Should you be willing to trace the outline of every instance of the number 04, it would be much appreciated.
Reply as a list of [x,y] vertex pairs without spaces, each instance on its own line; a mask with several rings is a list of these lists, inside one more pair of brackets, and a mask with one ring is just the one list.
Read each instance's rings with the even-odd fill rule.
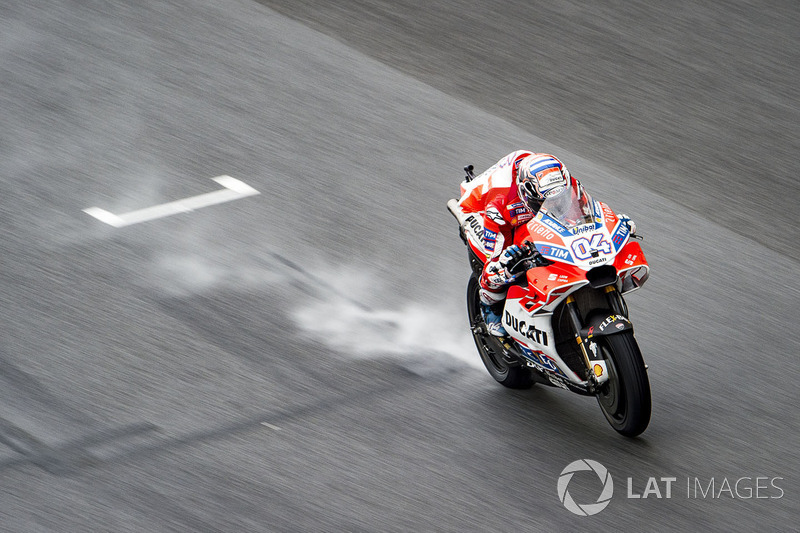
[[603,238],[603,234],[599,233],[595,233],[590,238],[582,237],[574,240],[571,246],[573,252],[576,257],[581,260],[586,260],[590,258],[592,250],[598,250],[605,254],[611,254],[611,244]]

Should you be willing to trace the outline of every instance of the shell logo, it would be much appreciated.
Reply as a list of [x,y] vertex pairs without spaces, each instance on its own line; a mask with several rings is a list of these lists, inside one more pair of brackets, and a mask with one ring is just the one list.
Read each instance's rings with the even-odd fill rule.
[[603,368],[600,364],[595,364],[593,367],[593,371],[596,377],[601,377],[603,374]]

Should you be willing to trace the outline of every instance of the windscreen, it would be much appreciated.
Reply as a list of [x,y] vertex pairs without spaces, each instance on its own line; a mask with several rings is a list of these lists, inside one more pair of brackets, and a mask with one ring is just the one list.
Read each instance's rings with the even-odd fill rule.
[[568,229],[571,229],[584,224],[594,224],[592,206],[593,200],[580,184],[576,187],[569,187],[558,193],[547,197],[541,206],[541,210],[545,211],[549,216]]

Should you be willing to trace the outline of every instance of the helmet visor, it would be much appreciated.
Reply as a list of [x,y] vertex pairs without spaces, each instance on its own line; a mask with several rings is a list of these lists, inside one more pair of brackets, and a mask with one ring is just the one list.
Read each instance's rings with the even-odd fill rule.
[[534,184],[531,180],[525,180],[520,183],[519,184],[518,188],[520,199],[526,204],[528,208],[535,212],[540,207],[542,200],[539,196]]

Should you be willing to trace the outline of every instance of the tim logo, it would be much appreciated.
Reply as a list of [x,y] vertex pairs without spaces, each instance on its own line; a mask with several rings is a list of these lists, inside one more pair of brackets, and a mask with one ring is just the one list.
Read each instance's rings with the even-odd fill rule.
[[550,245],[537,245],[542,255],[548,256],[559,260],[564,261],[572,262],[569,251],[563,248],[558,247]]

